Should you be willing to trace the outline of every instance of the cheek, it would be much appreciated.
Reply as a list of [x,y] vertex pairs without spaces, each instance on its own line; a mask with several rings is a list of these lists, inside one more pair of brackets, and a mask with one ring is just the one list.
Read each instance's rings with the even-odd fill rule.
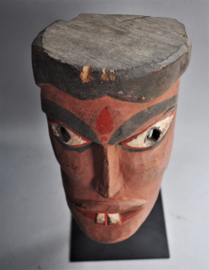
[[137,184],[146,185],[154,181],[162,176],[168,164],[170,157],[172,147],[174,130],[174,120],[166,136],[162,141],[157,147],[153,149],[140,152],[129,152],[121,149],[121,170],[123,174],[124,180],[128,183],[135,181],[137,181]]

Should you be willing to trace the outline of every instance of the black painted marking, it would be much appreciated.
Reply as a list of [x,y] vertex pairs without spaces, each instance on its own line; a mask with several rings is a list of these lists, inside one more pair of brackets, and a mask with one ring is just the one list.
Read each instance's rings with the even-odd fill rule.
[[178,105],[175,105],[170,108],[165,112],[164,111],[164,115],[169,113],[175,110],[176,110],[177,106]]
[[83,146],[78,147],[74,147],[66,144],[64,143],[58,138],[54,135],[54,136],[61,145],[62,146],[64,150],[71,151],[75,151],[81,153],[90,148],[95,144],[93,142]]
[[75,130],[77,132],[85,138],[94,142],[101,144],[96,135],[90,127],[83,121],[72,113],[66,109],[55,103],[51,101],[46,99],[42,99],[41,104],[42,102],[42,109],[47,115],[56,120],[64,123]]
[[146,139],[150,141],[151,142],[156,142],[159,138],[161,133],[162,133],[159,128],[153,127],[149,132],[149,134],[148,134]]
[[[151,101],[165,93],[178,79],[184,72],[188,65],[187,61],[185,60],[188,56],[183,55],[180,60],[175,62],[175,63],[164,68],[159,72],[152,72],[152,73],[139,78],[133,76],[137,76],[133,73],[139,70],[131,69],[127,72],[131,76],[128,80],[124,77],[127,73],[125,71],[117,71],[117,76],[115,81],[101,81],[102,71],[94,71],[93,74],[94,80],[87,83],[82,83],[80,77],[80,71],[72,66],[57,61],[49,57],[43,50],[38,51],[32,55],[33,61],[33,67],[34,77],[37,85],[42,84],[51,84],[64,92],[80,100],[93,100],[108,96],[123,101],[130,101],[136,103],[143,103]],[[182,68],[183,64],[180,62],[186,62],[185,66]],[[159,86],[163,84],[163,88]]]
[[136,149],[127,147],[120,144],[119,145],[122,149],[127,151],[130,152],[141,152],[154,149],[155,148],[162,142],[167,135],[170,128],[170,126],[168,130],[163,137],[158,141],[156,143],[149,147]]
[[[41,32],[35,39],[32,45],[32,58],[33,70],[36,84],[51,84],[63,91],[76,98],[82,100],[91,100],[100,98],[106,95],[121,100],[142,103],[155,99],[167,91],[178,79],[184,72],[188,66],[191,54],[191,42],[184,26],[176,20],[167,18],[158,18],[134,15],[81,14],[70,22],[56,21]],[[93,69],[92,76],[93,80],[87,82],[83,82],[80,76],[84,66],[89,66]],[[108,70],[106,74],[110,81],[102,80],[103,71],[103,67]],[[113,73],[109,70],[115,69]],[[114,79],[110,79],[112,74]]]
[[136,114],[122,124],[114,133],[110,139],[109,144],[113,145],[124,140],[129,136],[139,127],[155,116],[166,111],[172,106],[176,103],[177,103],[178,95],[176,95],[162,102],[156,104]]

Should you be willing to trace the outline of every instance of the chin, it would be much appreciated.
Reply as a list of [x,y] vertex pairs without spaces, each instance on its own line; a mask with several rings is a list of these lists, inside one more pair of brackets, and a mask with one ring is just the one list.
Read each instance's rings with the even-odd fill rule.
[[116,243],[125,240],[133,235],[139,228],[143,223],[151,211],[154,205],[155,201],[152,200],[148,202],[140,208],[135,210],[131,213],[129,212],[123,213],[119,213],[120,217],[120,221],[116,224],[111,224],[111,220],[106,218],[109,214],[104,212],[105,220],[103,224],[97,222],[96,218],[98,214],[87,211],[70,203],[69,204],[70,209],[74,218],[81,229],[88,237],[95,241],[102,243]]

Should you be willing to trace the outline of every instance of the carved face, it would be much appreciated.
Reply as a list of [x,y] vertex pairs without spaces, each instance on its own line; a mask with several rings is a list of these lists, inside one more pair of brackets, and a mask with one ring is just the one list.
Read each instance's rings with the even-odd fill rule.
[[118,100],[107,96],[94,100],[86,101],[76,99],[53,86],[41,84],[42,94],[42,107],[47,116],[51,141],[57,159],[61,167],[63,183],[68,204],[76,221],[87,235],[96,241],[110,243],[121,241],[132,235],[144,221],[153,207],[159,192],[163,174],[168,164],[172,146],[173,138],[179,80],[169,90],[159,97],[148,102],[138,103]]

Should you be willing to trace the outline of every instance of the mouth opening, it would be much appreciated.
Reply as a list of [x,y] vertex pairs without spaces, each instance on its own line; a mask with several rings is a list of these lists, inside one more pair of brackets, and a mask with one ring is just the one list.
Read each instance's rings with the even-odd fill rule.
[[77,210],[84,214],[87,217],[93,220],[96,224],[106,226],[118,226],[122,224],[128,220],[135,216],[142,211],[143,207],[141,206],[136,209],[123,212],[99,212],[101,213],[95,212],[89,212],[77,206]]

